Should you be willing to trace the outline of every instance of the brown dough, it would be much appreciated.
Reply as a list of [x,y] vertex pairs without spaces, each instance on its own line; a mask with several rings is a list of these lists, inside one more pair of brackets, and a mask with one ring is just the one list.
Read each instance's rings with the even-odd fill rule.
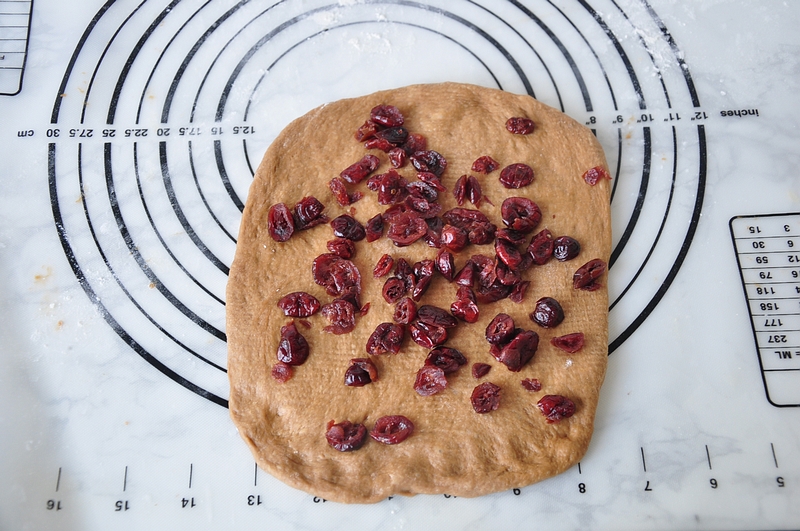
[[[411,86],[323,105],[289,124],[269,148],[257,171],[248,196],[227,291],[228,368],[230,381],[230,412],[237,428],[251,449],[260,467],[292,486],[329,500],[351,503],[375,502],[394,494],[441,493],[469,497],[524,486],[561,473],[579,461],[589,445],[598,398],[607,363],[607,276],[600,277],[601,289],[589,292],[572,289],[573,272],[592,258],[608,261],[611,243],[608,180],[591,187],[581,177],[588,168],[607,165],[602,150],[592,132],[560,112],[529,97],[468,85],[446,83]],[[350,334],[334,335],[321,331],[329,322],[319,313],[309,318],[310,328],[297,324],[310,346],[310,357],[286,384],[271,378],[281,326],[290,321],[276,305],[279,297],[294,291],[308,291],[325,304],[333,298],[312,280],[311,264],[333,236],[328,224],[297,233],[286,243],[275,243],[267,231],[267,212],[272,203],[283,202],[290,207],[309,194],[323,202],[331,219],[350,210],[339,206],[328,189],[328,181],[368,152],[352,135],[378,103],[396,105],[405,116],[405,127],[427,137],[428,147],[443,154],[449,163],[441,181],[449,190],[439,196],[445,211],[456,206],[451,189],[461,174],[477,175],[490,202],[484,201],[479,208],[501,229],[500,205],[507,196],[527,196],[539,205],[544,217],[534,233],[546,227],[554,236],[569,235],[580,241],[583,250],[575,260],[531,267],[523,277],[533,281],[521,305],[507,300],[480,305],[480,320],[474,325],[459,324],[446,344],[462,351],[469,363],[448,377],[448,388],[435,396],[421,397],[412,389],[416,374],[428,352],[407,337],[399,354],[373,357],[381,380],[357,389],[342,384],[350,358],[367,357],[364,344],[379,322],[391,322],[393,309],[380,294],[385,279],[372,279],[372,267],[385,252],[412,263],[436,256],[437,251],[421,241],[400,249],[385,237],[373,243],[359,242],[354,260],[362,275],[362,302],[372,306]],[[357,451],[341,453],[328,445],[324,436],[329,420],[364,423],[369,430],[380,416],[403,414],[416,424],[413,435],[400,444],[387,446],[370,439]],[[541,338],[536,356],[519,372],[512,372],[492,358],[484,333],[489,320],[502,311],[512,316],[519,327],[536,331]],[[567,317],[553,330],[542,329],[527,318],[537,300],[545,295],[559,300]],[[569,396],[576,404],[575,416],[549,425],[535,404],[547,393]],[[502,387],[500,408],[488,414],[476,414],[469,401],[473,388],[486,380]],[[501,168],[520,161],[534,168],[535,182],[519,190],[506,190],[498,181]],[[456,286],[437,275],[421,302],[448,309],[455,298]],[[363,191],[365,197],[354,204],[356,218],[363,223],[385,209],[363,182],[347,189]],[[549,344],[552,337],[581,331],[587,342],[580,352],[568,355]],[[537,124],[531,135],[512,135],[504,129],[507,118],[527,116]],[[470,172],[473,160],[488,154],[500,163],[500,169],[486,176]],[[459,269],[471,254],[494,255],[493,245],[470,245],[455,258]],[[490,373],[478,381],[469,370],[475,361],[493,365]],[[523,378],[538,378],[543,386],[540,392],[527,391],[520,383]],[[376,174],[391,168],[384,153],[372,150],[382,160]],[[416,180],[414,169],[409,165],[399,170],[410,182]]]

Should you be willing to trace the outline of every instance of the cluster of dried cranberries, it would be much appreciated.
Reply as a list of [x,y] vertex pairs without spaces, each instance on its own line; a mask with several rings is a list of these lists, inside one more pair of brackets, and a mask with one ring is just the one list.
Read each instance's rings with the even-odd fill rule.
[[[458,207],[443,212],[438,199],[446,189],[440,179],[449,165],[443,155],[427,148],[427,138],[406,128],[403,113],[393,105],[377,105],[354,136],[366,149],[384,151],[392,168],[376,174],[382,160],[371,152],[341,171],[328,185],[335,199],[343,208],[363,198],[363,191],[348,189],[366,180],[366,186],[386,208],[362,224],[353,217],[354,209],[331,220],[323,213],[324,205],[314,197],[305,197],[290,210],[284,203],[273,204],[268,211],[268,232],[275,241],[286,242],[295,232],[329,222],[334,236],[326,245],[328,252],[313,260],[312,277],[334,299],[323,305],[316,297],[301,291],[285,294],[277,303],[287,317],[307,318],[320,311],[330,322],[323,331],[342,335],[354,330],[356,316],[365,314],[370,304],[361,305],[361,274],[352,260],[358,241],[373,242],[385,236],[400,248],[420,241],[439,250],[435,258],[412,263],[385,253],[373,268],[374,278],[385,278],[382,291],[383,300],[394,306],[392,322],[379,323],[364,347],[369,356],[399,353],[407,333],[414,342],[430,351],[418,372],[413,387],[420,396],[436,395],[447,388],[447,376],[458,371],[468,360],[459,350],[444,345],[449,331],[460,322],[477,323],[481,305],[507,298],[521,304],[531,282],[522,278],[528,268],[545,265],[551,258],[561,261],[573,260],[581,253],[580,243],[569,235],[554,237],[547,228],[533,234],[543,218],[539,205],[525,197],[505,198],[500,208],[502,229],[479,210],[462,207],[468,201],[477,208],[485,198],[479,178],[466,174],[458,178],[452,191]],[[500,312],[484,331],[493,357],[513,372],[518,372],[534,357],[540,341],[537,332],[518,328],[511,317]],[[271,376],[283,383],[292,377],[294,367],[305,362],[309,354],[308,343],[292,321],[281,328],[277,362]],[[328,444],[340,451],[356,450],[365,442],[367,430],[363,424],[329,422],[326,434]],[[415,427],[408,418],[396,415],[379,418],[369,435],[380,443],[396,444],[410,435]],[[456,296],[448,311],[432,305],[417,306],[437,273],[456,286]],[[370,358],[353,358],[343,374],[346,386],[360,387],[378,380],[378,370]],[[565,318],[561,305],[550,296],[538,300],[529,318],[543,328],[557,327]],[[501,387],[486,381],[474,387],[470,402],[477,413],[488,413],[499,408]],[[534,181],[534,170],[524,163],[512,163],[501,169],[498,180],[506,189],[525,188]],[[573,288],[590,291],[597,289],[607,264],[594,258],[575,271]],[[549,423],[573,415],[575,403],[560,395],[547,395],[536,404]],[[570,353],[578,352],[585,342],[582,332],[551,338],[553,346]],[[537,128],[531,119],[512,116],[504,125],[511,134],[529,135]],[[472,254],[459,270],[454,257],[469,245],[494,245],[494,255]],[[500,164],[487,154],[475,159],[470,171],[486,175],[500,168]],[[592,186],[609,175],[602,167],[595,167],[581,177]],[[472,364],[472,376],[477,380],[487,375],[492,366],[481,362]],[[416,179],[410,182],[396,170],[410,163],[416,171]],[[520,382],[526,390],[539,391],[543,387],[538,379],[525,378]]]

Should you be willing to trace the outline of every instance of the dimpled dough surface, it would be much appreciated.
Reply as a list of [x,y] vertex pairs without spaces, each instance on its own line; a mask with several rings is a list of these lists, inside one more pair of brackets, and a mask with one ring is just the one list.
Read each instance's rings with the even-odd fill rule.
[[[251,449],[260,467],[292,486],[329,500],[351,503],[375,502],[394,494],[441,493],[469,497],[524,486],[560,473],[579,461],[589,445],[599,393],[607,363],[607,275],[600,277],[601,289],[592,292],[572,289],[573,272],[592,258],[608,259],[611,245],[608,179],[590,187],[581,177],[588,168],[607,165],[601,147],[591,132],[573,120],[532,98],[469,85],[445,83],[411,86],[323,105],[289,124],[269,147],[257,171],[248,196],[227,290],[228,367],[230,382],[230,412],[238,430]],[[309,194],[323,202],[330,219],[351,210],[337,205],[327,182],[368,152],[352,135],[378,104],[394,104],[403,113],[407,130],[425,135],[429,148],[442,153],[449,163],[441,179],[448,191],[439,195],[444,211],[457,206],[451,190],[461,174],[476,174],[490,203],[484,200],[479,208],[501,229],[500,205],[507,196],[527,196],[540,206],[544,218],[532,234],[549,227],[555,237],[568,234],[580,242],[583,250],[575,260],[531,267],[522,277],[532,282],[521,305],[506,300],[480,305],[480,321],[451,329],[446,345],[461,350],[469,362],[448,377],[448,387],[437,395],[422,397],[412,387],[428,352],[407,336],[399,353],[371,357],[379,371],[379,380],[363,387],[344,386],[344,374],[351,358],[366,358],[365,342],[380,322],[392,322],[393,307],[380,295],[385,278],[373,279],[372,269],[384,252],[412,263],[436,257],[437,250],[420,241],[400,249],[385,237],[371,243],[359,241],[353,261],[362,273],[362,303],[372,303],[367,316],[357,317],[355,331],[340,336],[324,332],[328,321],[319,312],[308,319],[312,327],[297,326],[310,345],[310,357],[285,384],[271,377],[282,325],[290,321],[276,305],[280,297],[293,291],[307,291],[325,304],[333,298],[312,280],[311,264],[334,236],[328,224],[296,232],[288,242],[278,244],[268,236],[268,207],[281,201],[290,207]],[[363,423],[369,430],[380,416],[404,414],[415,423],[415,432],[402,443],[387,446],[370,439],[357,451],[340,452],[327,445],[325,434],[328,421]],[[511,372],[492,357],[484,334],[488,322],[501,311],[513,316],[516,326],[536,331],[541,336],[536,356],[519,372]],[[562,305],[567,318],[555,329],[542,329],[527,317],[542,296],[555,297]],[[577,407],[573,417],[549,424],[535,405],[546,394],[560,394],[572,399]],[[487,380],[502,387],[500,407],[489,414],[476,414],[469,401],[474,386]],[[517,161],[530,165],[536,174],[532,185],[508,191],[497,181],[502,168]],[[458,288],[437,274],[420,303],[449,309]],[[364,181],[347,189],[363,191],[365,197],[354,204],[356,219],[363,223],[384,209]],[[587,337],[583,350],[569,355],[549,344],[552,337],[580,331]],[[507,118],[522,116],[534,120],[537,129],[530,135],[513,135],[504,128]],[[501,167],[487,176],[469,172],[473,161],[483,155],[491,155]],[[470,245],[455,256],[458,270],[473,253],[494,256],[493,245]],[[471,376],[471,365],[477,361],[492,365],[489,374],[478,381]],[[523,378],[538,378],[543,386],[540,392],[530,392],[519,384]],[[391,169],[385,153],[372,150],[382,160],[376,174]],[[410,163],[398,171],[411,182],[417,179]]]

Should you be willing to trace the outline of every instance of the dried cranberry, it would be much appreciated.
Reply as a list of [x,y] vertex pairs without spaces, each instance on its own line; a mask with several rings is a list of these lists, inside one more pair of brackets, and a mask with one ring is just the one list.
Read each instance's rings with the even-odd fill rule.
[[465,264],[463,268],[457,273],[454,279],[455,283],[461,286],[465,286],[470,287],[474,285],[476,276],[476,268],[474,263],[469,259]]
[[517,189],[531,184],[534,178],[534,173],[530,166],[523,163],[514,163],[504,168],[501,172],[499,179],[503,186],[510,189]]
[[377,189],[378,195],[378,202],[383,205],[390,205],[402,201],[407,196],[408,192],[406,188],[407,182],[400,174],[391,168],[387,173],[381,174]]
[[524,330],[518,333],[510,342],[502,347],[499,352],[491,351],[495,358],[506,366],[511,372],[517,372],[532,359],[535,354],[538,347],[539,337],[536,332]]
[[326,332],[339,335],[351,332],[355,326],[355,306],[349,301],[342,299],[337,299],[323,306],[321,310],[322,314],[329,320],[331,324],[323,329]]
[[473,162],[471,169],[474,172],[486,174],[490,173],[499,167],[499,163],[489,156],[481,156]]
[[527,198],[521,197],[511,197],[504,200],[501,206],[501,216],[504,224],[509,228],[524,233],[528,233],[534,230],[541,220],[542,214],[537,204]]
[[460,206],[464,204],[467,194],[467,175],[463,175],[458,178],[454,186],[453,190],[453,194],[457,204]]
[[370,336],[366,344],[366,352],[371,355],[378,355],[388,353],[397,354],[399,351],[405,335],[405,328],[403,325],[391,323],[380,323]]
[[[498,252],[498,257],[495,262],[494,267],[495,267],[494,272],[497,278],[497,282],[503,285],[513,287],[521,281],[521,277],[520,270],[523,259],[520,254],[519,264],[513,269],[500,259]],[[511,252],[517,252],[515,248],[511,247]]]
[[424,219],[428,228],[426,234],[423,238],[427,245],[437,249],[442,247],[441,240],[441,234],[444,224],[440,217],[436,216],[435,217]]
[[598,259],[592,259],[577,270],[573,276],[573,288],[588,291],[594,291],[602,287],[597,280],[606,272],[606,263]]
[[491,365],[484,363],[477,362],[473,364],[471,370],[473,378],[479,379],[485,376],[489,373],[491,369]]
[[355,254],[355,243],[351,240],[340,238],[336,238],[327,242],[326,246],[329,252],[342,258],[349,259]]
[[414,388],[417,393],[422,396],[430,396],[438,393],[446,389],[448,383],[443,369],[439,367],[430,365],[425,365],[417,373]]
[[529,316],[532,321],[544,328],[552,328],[557,326],[564,320],[564,313],[563,309],[558,301],[551,297],[543,297],[537,301],[534,309]]
[[371,109],[370,114],[370,120],[375,123],[379,124],[386,127],[394,127],[403,125],[404,121],[404,117],[400,110],[396,106],[385,104],[380,104]]
[[394,265],[394,260],[391,255],[384,254],[378,261],[373,269],[373,278],[380,278],[384,276],[389,273]]
[[305,338],[298,332],[294,322],[290,323],[280,328],[280,338],[277,351],[277,358],[279,362],[294,366],[301,365],[307,360],[309,353],[309,346]]
[[383,219],[380,213],[373,217],[368,220],[365,226],[365,233],[367,242],[372,242],[378,239],[382,236],[383,232]]
[[467,232],[469,242],[478,245],[489,243],[494,240],[496,228],[483,213],[478,210],[467,209],[458,207],[445,212],[442,216],[445,222],[461,229]]
[[428,324],[418,321],[414,321],[409,327],[411,337],[416,343],[425,348],[430,349],[442,344],[446,341],[448,336],[446,328],[440,326]]
[[471,401],[473,408],[477,413],[484,414],[498,409],[500,401],[500,396],[501,388],[495,384],[489,382],[485,382],[475,387],[471,396]]
[[557,337],[553,337],[551,340],[551,344],[556,347],[569,353],[575,353],[582,349],[584,345],[584,334],[579,332],[577,333],[572,333]]
[[461,228],[450,225],[445,225],[441,232],[441,244],[448,249],[457,253],[464,249],[468,243],[468,233]]
[[371,360],[364,358],[355,358],[350,360],[350,364],[345,373],[344,381],[345,385],[355,387],[360,387],[378,380],[377,369]]
[[416,318],[417,310],[417,304],[409,297],[404,297],[397,302],[393,316],[393,320],[397,323],[406,325],[411,323]]
[[590,169],[586,171],[583,175],[583,179],[589,184],[593,186],[597,184],[599,181],[604,179],[611,180],[611,176],[609,174],[604,168],[598,166]]
[[513,318],[504,313],[498,313],[492,320],[487,327],[485,333],[486,340],[491,344],[496,345],[502,345],[508,343],[514,336],[517,332]]
[[387,303],[394,304],[407,293],[406,285],[402,280],[396,277],[391,277],[386,280],[382,289],[382,294]]
[[277,242],[285,242],[291,237],[295,229],[294,220],[292,215],[287,206],[283,203],[278,203],[269,207],[268,216],[268,231],[273,240]]
[[533,121],[527,118],[521,117],[512,117],[507,120],[506,124],[506,128],[510,133],[525,135],[532,133],[535,129],[535,125]]
[[551,233],[548,229],[544,229],[533,237],[527,250],[528,254],[532,257],[534,263],[538,265],[543,265],[551,258],[554,248],[554,241]]
[[423,305],[418,308],[417,316],[420,321],[426,324],[439,326],[447,328],[452,328],[458,325],[457,319],[443,309],[432,305]]
[[529,287],[531,282],[526,280],[515,283],[512,290],[508,297],[511,301],[520,304],[523,300],[526,292]]
[[434,188],[439,192],[443,192],[447,190],[441,183],[440,178],[436,175],[430,172],[418,172],[417,175],[417,179],[422,182],[428,184]]
[[408,130],[400,125],[395,127],[391,127],[375,132],[375,139],[388,142],[390,146],[388,149],[384,149],[384,151],[388,152],[394,147],[398,146],[405,142],[408,135]]
[[378,442],[389,445],[401,443],[413,433],[414,429],[414,425],[407,417],[400,415],[383,416],[377,420],[373,428],[369,433],[372,438]]
[[454,256],[446,249],[441,249],[438,254],[435,262],[436,270],[446,279],[451,282],[454,280],[456,273]]
[[293,377],[294,370],[291,366],[286,364],[287,363],[279,362],[272,366],[271,372],[271,376],[280,383],[284,383]]
[[335,236],[348,239],[354,241],[359,241],[365,238],[366,232],[362,224],[350,215],[344,214],[335,218],[330,222]]
[[554,240],[553,256],[560,261],[567,261],[576,258],[580,252],[581,247],[579,242],[573,238],[568,236],[562,236]]
[[467,363],[467,360],[461,352],[454,348],[440,346],[430,351],[425,361],[425,366],[434,366],[440,368],[446,374],[451,374]]
[[476,177],[470,175],[467,178],[467,197],[473,205],[478,206],[483,198],[482,188],[479,182]]
[[393,147],[387,152],[390,163],[394,168],[400,168],[406,165],[407,159],[407,155],[405,151],[400,147]]
[[338,203],[342,206],[349,206],[352,202],[352,198],[348,193],[344,183],[340,178],[336,177],[329,181],[329,187],[335,198]]
[[374,135],[378,130],[382,129],[382,126],[374,122],[368,120],[357,129],[354,136],[357,141],[362,142],[371,138],[375,136]]
[[529,391],[536,392],[540,391],[542,389],[542,385],[538,379],[524,378],[521,382],[522,387]]
[[480,314],[475,295],[472,289],[466,286],[460,286],[457,293],[457,299],[451,304],[450,309],[451,313],[456,317],[468,323],[474,323],[478,321]]
[[427,290],[432,280],[435,269],[435,265],[433,260],[425,259],[414,264],[413,269],[415,281],[412,291],[412,298],[418,302]]
[[495,251],[498,258],[500,260],[512,270],[517,270],[522,262],[522,256],[517,248],[512,244],[505,240],[496,239],[495,242]]
[[478,303],[485,304],[495,302],[503,299],[509,296],[513,289],[514,286],[502,284],[500,281],[496,281],[487,286],[479,283],[475,289],[475,293]]
[[340,177],[349,184],[356,184],[360,182],[371,173],[376,170],[379,165],[380,161],[377,156],[370,154],[364,156],[361,160],[351,165],[340,173]]
[[330,446],[339,451],[344,452],[356,450],[362,446],[366,438],[367,431],[365,426],[361,424],[354,424],[346,420],[336,424],[332,419],[327,425],[326,440]]
[[430,172],[440,177],[447,167],[447,161],[441,154],[433,150],[420,150],[413,153],[410,158],[412,164],[417,171],[422,172]]
[[[418,195],[409,195],[405,200],[405,204],[408,208],[408,210],[416,213],[424,219],[429,219],[437,217],[443,208],[439,203],[432,202],[425,198]],[[424,185],[424,183],[410,183],[413,184],[420,184]],[[410,190],[410,185],[406,188]]]
[[312,295],[305,292],[294,292],[286,295],[278,301],[278,307],[283,311],[286,316],[295,317],[308,317],[316,313],[320,308],[320,303],[318,299]]
[[324,287],[329,295],[338,296],[348,292],[355,292],[356,295],[360,293],[361,287],[361,276],[356,266],[350,260],[342,258],[332,253],[327,253],[317,257],[312,264],[312,274],[315,282]]
[[560,395],[546,395],[540,399],[537,405],[540,410],[547,420],[548,423],[554,423],[566,418],[571,417],[575,412],[575,404],[569,399]]
[[401,146],[405,153],[409,156],[417,152],[426,150],[427,146],[427,140],[425,136],[421,134],[417,133],[410,132],[405,142]]
[[521,245],[525,243],[526,239],[526,234],[512,229],[505,228],[496,231],[496,239],[504,240],[514,245]]
[[313,196],[308,196],[301,199],[294,207],[294,220],[295,230],[304,230],[328,221],[328,217],[322,214],[325,206]]
[[423,218],[418,214],[414,212],[404,212],[391,219],[387,237],[391,240],[398,246],[408,246],[426,235],[428,227]]

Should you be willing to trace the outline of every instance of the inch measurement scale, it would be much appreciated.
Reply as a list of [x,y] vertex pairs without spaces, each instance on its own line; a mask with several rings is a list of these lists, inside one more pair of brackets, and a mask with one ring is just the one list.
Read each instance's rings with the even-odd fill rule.
[[[713,529],[800,528],[800,421],[795,382],[790,292],[752,278],[792,256],[781,223],[795,224],[798,201],[795,160],[797,107],[790,82],[799,60],[783,47],[796,38],[800,9],[775,3],[724,2],[709,7],[640,0],[463,0],[278,1],[274,0],[96,0],[76,6],[54,0],[12,3],[22,10],[32,7],[24,86],[20,69],[0,100],[0,448],[0,527],[14,529],[268,528],[325,530],[353,524],[383,528]],[[613,253],[610,271],[609,365],[590,450],[578,466],[551,480],[472,500],[443,496],[395,497],[372,506],[342,506],[289,488],[258,469],[228,418],[224,307],[225,282],[250,181],[265,148],[289,121],[324,102],[395,86],[457,80],[532,95],[592,128],[605,149],[613,178]],[[736,69],[726,66],[732,53],[741,59]]]

